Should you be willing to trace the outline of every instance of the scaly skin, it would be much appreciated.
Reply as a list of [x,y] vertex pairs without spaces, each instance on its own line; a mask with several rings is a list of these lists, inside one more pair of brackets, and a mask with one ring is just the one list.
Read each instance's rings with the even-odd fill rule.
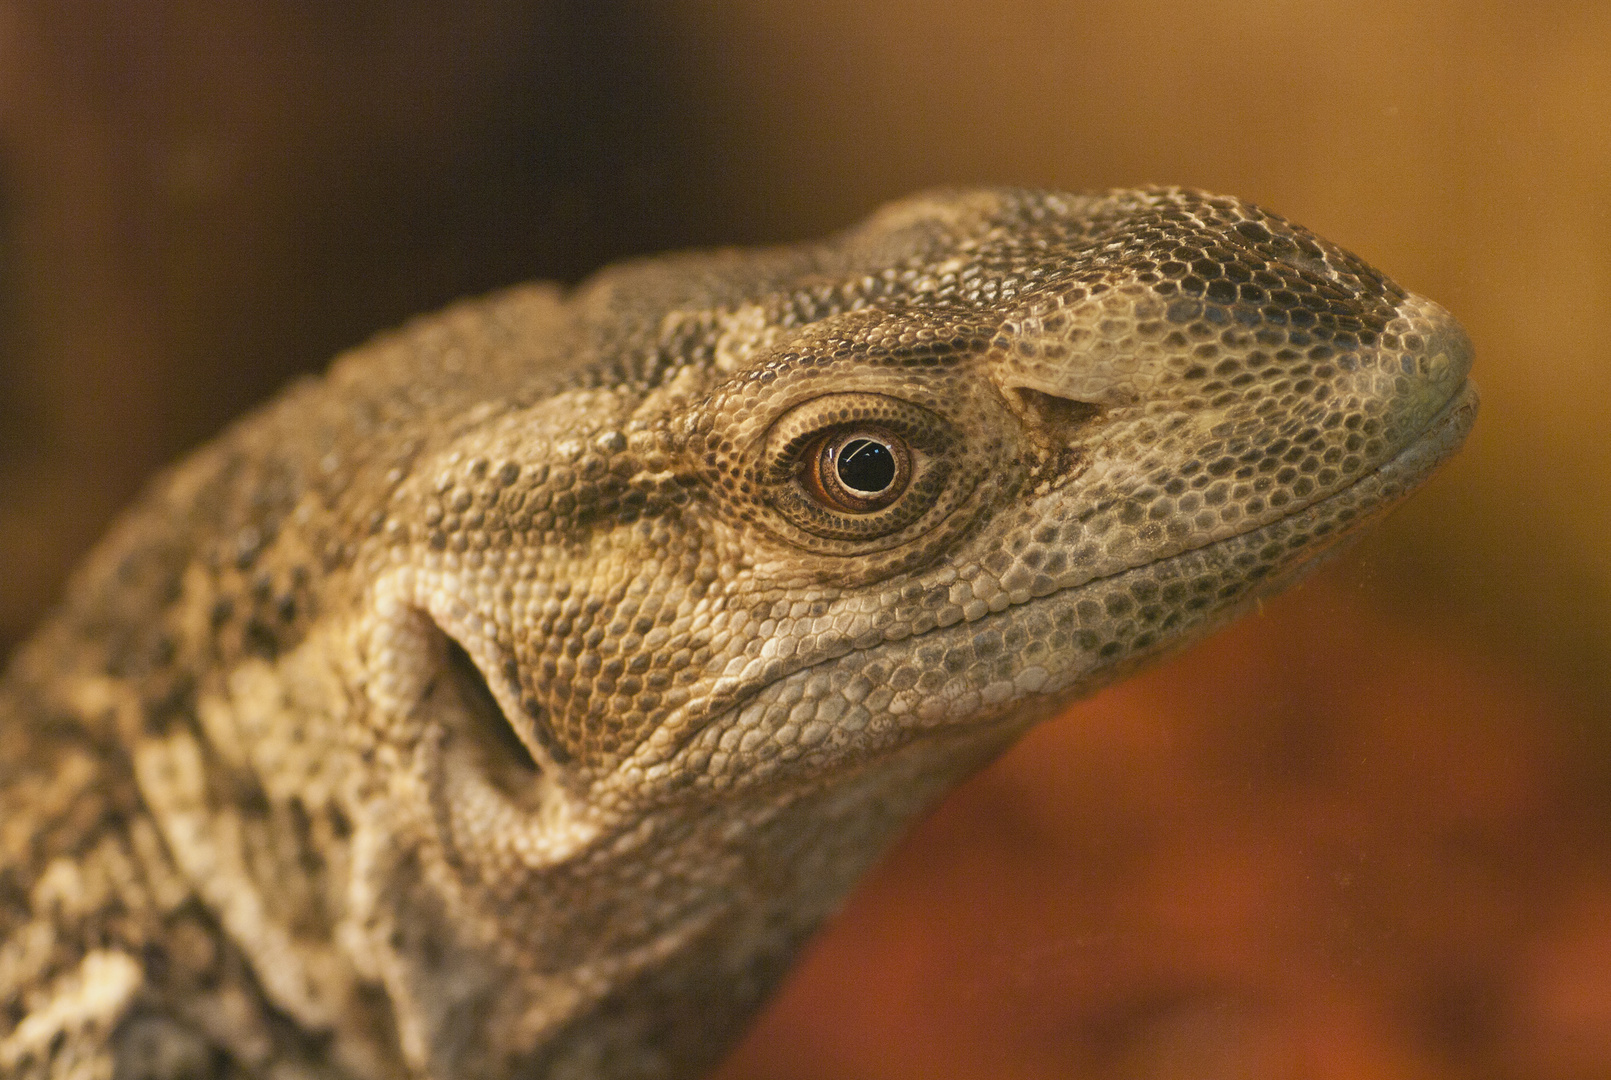
[[712,1064],[785,969],[795,949],[910,819],[1045,714],[1204,632],[1298,575],[1417,484],[1460,443],[1475,415],[1467,339],[1448,315],[1330,244],[1241,202],[1173,189],[1076,196],[1004,191],[938,193],[894,205],[825,244],[647,260],[607,270],[569,296],[535,285],[452,308],[340,358],[326,379],[299,384],[160,480],[89,560],[61,609],[14,661],[0,698],[0,1075],[11,1077],[685,1077]]

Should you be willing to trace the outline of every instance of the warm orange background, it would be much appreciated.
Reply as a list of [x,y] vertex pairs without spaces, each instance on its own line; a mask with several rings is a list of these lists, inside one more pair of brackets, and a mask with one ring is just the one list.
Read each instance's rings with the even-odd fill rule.
[[365,0],[214,5],[195,0],[0,0],[0,646],[34,622],[69,564],[146,474],[292,374],[412,311],[526,276],[573,277],[619,253],[695,243],[791,239],[845,224],[882,200],[931,183],[1001,182],[1074,188],[1175,181],[1244,195],[1317,229],[1457,312],[1475,339],[1485,410],[1467,450],[1428,489],[1325,577],[1165,668],[1072,709],[958,794],[870,879],[722,1074],[723,1078],[1517,1078],[1601,1080],[1611,1075],[1611,418],[1611,5],[1595,2],[1070,2],[1066,0],[667,0]]

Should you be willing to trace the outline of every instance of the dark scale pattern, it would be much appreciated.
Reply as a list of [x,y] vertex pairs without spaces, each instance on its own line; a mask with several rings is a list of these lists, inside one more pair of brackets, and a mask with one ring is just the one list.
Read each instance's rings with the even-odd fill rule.
[[[1008,190],[941,193],[896,204],[822,244],[646,260],[607,270],[569,295],[537,285],[448,309],[343,357],[324,380],[302,384],[161,481],[84,571],[62,614],[21,657],[0,700],[0,750],[30,766],[1,776],[0,808],[62,851],[100,851],[113,869],[143,858],[143,911],[118,938],[91,906],[37,957],[36,987],[102,972],[101,1012],[54,1037],[0,974],[0,1053],[101,1061],[121,1009],[124,1069],[327,1076],[691,1075],[719,1053],[799,943],[903,822],[1044,713],[1204,631],[1299,575],[1337,540],[1413,488],[1458,445],[1474,414],[1467,341],[1446,313],[1309,232],[1234,199],[1172,189],[1069,195]],[[0,856],[0,958],[40,919],[29,891],[45,856]],[[857,439],[884,447],[888,460],[824,478]],[[158,956],[178,956],[181,918],[205,979]],[[228,997],[230,1024],[201,1030]]]

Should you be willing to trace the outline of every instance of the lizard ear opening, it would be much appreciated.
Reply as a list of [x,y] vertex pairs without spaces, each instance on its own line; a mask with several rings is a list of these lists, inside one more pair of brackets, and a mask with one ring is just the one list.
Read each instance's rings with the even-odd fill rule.
[[518,735],[495,698],[484,676],[464,648],[445,633],[445,661],[441,678],[458,706],[451,709],[453,735],[464,744],[490,782],[510,797],[528,796],[533,789],[540,770],[531,752]]

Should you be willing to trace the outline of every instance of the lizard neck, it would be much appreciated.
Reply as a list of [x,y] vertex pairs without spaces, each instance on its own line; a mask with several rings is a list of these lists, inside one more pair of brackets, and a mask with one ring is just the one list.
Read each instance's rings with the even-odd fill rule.
[[[803,783],[740,801],[706,797],[672,804],[628,826],[603,832],[584,849],[505,892],[497,920],[479,940],[464,931],[469,904],[488,905],[486,887],[434,846],[357,867],[354,893],[373,898],[368,910],[354,910],[389,995],[405,1049],[419,1071],[430,1076],[594,1074],[625,1078],[695,1075],[716,1062],[782,977],[802,943],[841,903],[858,878],[918,814],[1008,746],[1029,722],[1020,716],[991,727],[906,743],[831,785]],[[396,816],[375,806],[373,829],[380,830]],[[455,940],[423,948],[426,938],[442,938],[456,928]],[[365,846],[365,824],[354,843]]]

